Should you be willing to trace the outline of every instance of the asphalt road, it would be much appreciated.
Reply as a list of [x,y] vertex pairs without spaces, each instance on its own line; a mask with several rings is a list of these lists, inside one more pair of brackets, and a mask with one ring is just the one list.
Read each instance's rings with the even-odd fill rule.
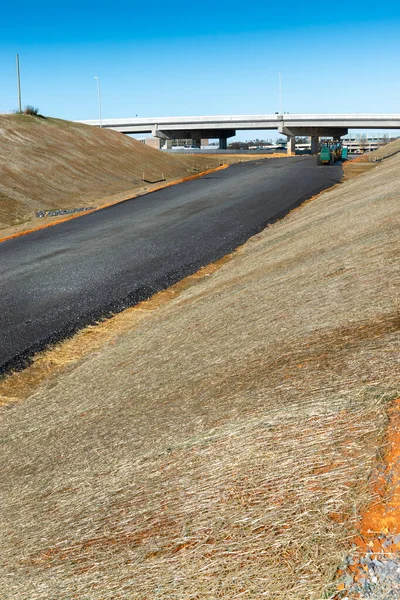
[[251,236],[311,196],[339,181],[342,173],[339,166],[317,166],[315,157],[303,156],[289,159],[272,159],[239,164],[192,181],[151,193],[40,231],[0,243],[0,372],[25,366],[35,352],[71,334],[84,326],[145,299],[233,250]]

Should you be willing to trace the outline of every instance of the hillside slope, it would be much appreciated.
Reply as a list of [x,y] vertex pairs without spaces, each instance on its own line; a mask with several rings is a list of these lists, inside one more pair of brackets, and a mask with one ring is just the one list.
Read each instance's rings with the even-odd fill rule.
[[21,115],[0,115],[0,228],[22,221],[31,220],[37,210],[72,208],[80,208],[109,195],[143,186],[142,180],[143,172],[147,180],[157,180],[163,177],[170,180],[193,174],[193,167],[189,158],[168,155],[116,132],[52,118],[45,118]]
[[[398,270],[399,178],[400,156],[394,156],[366,174],[335,187],[253,238],[217,271],[207,267],[195,285],[164,292],[170,301],[151,311],[158,299],[122,313],[105,324],[110,330],[107,342],[74,362],[30,396],[28,401],[7,405],[1,427],[4,488],[0,552],[5,564],[0,586],[3,600],[31,598],[38,600],[100,599],[269,598],[276,600],[313,600],[331,597],[336,569],[349,551],[361,510],[374,496],[367,483],[381,451],[389,401],[399,395],[397,363],[399,337]],[[13,378],[23,377],[32,390],[29,370],[5,380],[2,393],[12,395]],[[64,360],[61,347],[49,352],[48,370]],[[90,331],[76,337],[83,347]]]

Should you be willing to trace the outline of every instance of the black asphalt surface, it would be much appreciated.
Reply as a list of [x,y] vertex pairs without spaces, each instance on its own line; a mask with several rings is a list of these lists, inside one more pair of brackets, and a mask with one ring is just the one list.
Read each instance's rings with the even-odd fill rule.
[[254,234],[311,196],[341,180],[341,166],[317,166],[315,157],[304,156],[289,159],[273,159],[238,164],[195,180],[157,191],[28,235],[0,243],[0,372],[24,367],[35,352],[70,335],[80,328],[147,298],[233,250]]

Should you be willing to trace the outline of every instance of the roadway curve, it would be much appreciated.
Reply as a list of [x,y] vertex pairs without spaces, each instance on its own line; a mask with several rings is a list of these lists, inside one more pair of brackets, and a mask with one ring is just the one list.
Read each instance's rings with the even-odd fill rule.
[[34,353],[68,336],[84,326],[136,303],[165,288],[233,250],[250,237],[306,199],[341,180],[342,171],[339,166],[317,167],[315,158],[303,156],[289,159],[274,159],[239,164],[192,181],[157,191],[22,237],[0,243],[0,372],[26,366]]

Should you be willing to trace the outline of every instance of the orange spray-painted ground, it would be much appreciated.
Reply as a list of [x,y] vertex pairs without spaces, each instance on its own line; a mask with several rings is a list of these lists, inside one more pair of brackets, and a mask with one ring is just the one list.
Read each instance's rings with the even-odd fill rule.
[[[338,586],[341,593],[336,598],[345,596],[350,592],[354,598],[375,597],[363,593],[374,593],[375,585],[379,594],[389,591],[389,596],[382,595],[382,598],[395,598],[400,596],[393,595],[400,591],[400,397],[393,402],[388,412],[389,422],[387,436],[386,453],[382,464],[372,481],[372,489],[374,496],[374,501],[361,514],[359,534],[354,540],[355,548],[345,568],[340,571],[341,581]],[[388,563],[392,566],[389,570],[385,567]]]

